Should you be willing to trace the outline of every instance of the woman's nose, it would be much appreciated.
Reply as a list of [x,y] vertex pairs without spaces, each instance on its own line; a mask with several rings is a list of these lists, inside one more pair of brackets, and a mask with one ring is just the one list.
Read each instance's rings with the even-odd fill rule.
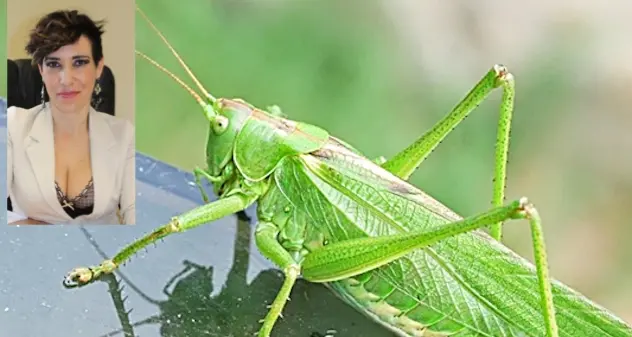
[[71,68],[66,68],[60,72],[60,83],[64,85],[68,85],[72,83],[74,76],[74,72],[72,68],[70,67]]

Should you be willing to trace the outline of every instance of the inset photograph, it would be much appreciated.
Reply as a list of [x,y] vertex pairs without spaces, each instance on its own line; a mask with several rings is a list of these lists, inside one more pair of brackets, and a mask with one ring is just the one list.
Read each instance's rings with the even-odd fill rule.
[[6,114],[7,210],[7,223],[11,225],[42,224],[127,225],[135,223],[135,163],[134,84],[134,2],[122,0],[103,2],[26,0],[7,0],[7,110]]
[[[6,93],[7,95],[6,88],[7,83],[6,78],[6,64],[1,62],[0,63],[0,162],[5,163],[6,161]],[[6,45],[7,47],[6,34],[7,19],[6,12],[6,0],[0,0],[0,59],[6,58]],[[5,180],[0,179],[0,207],[6,208],[7,192]],[[0,224],[6,223],[6,215],[4,212],[0,212]],[[0,165],[0,177],[6,172],[6,165]]]

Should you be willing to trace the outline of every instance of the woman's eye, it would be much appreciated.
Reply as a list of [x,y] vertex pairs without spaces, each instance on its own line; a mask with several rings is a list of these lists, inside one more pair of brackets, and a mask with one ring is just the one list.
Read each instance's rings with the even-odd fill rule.
[[74,66],[80,67],[78,66],[82,66],[89,63],[89,61],[87,60],[76,60],[74,64],[76,65]]
[[55,68],[59,67],[59,64],[60,63],[52,61],[54,62],[48,62],[47,61],[46,66],[50,68]]

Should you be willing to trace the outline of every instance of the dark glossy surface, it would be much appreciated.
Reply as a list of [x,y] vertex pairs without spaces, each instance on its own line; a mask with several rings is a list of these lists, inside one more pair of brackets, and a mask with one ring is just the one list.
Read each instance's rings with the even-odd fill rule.
[[[93,226],[89,227],[57,226],[0,226],[0,336],[251,336],[259,327],[258,320],[264,317],[267,305],[272,302],[282,282],[282,274],[258,253],[252,239],[254,223],[231,216],[184,233],[171,236],[133,258],[116,276],[81,288],[65,289],[62,285],[63,276],[74,267],[97,264],[106,256],[111,256],[128,243],[167,221],[170,217],[195,207],[202,201],[191,175],[139,153],[137,157],[137,225],[128,227]],[[329,329],[337,330],[336,336],[394,336],[346,305],[323,286],[299,281],[273,336],[321,337]],[[6,120],[0,117],[0,148],[6,148]],[[0,179],[0,190],[5,190],[5,179]],[[6,174],[4,165],[0,165],[0,177]],[[255,209],[248,209],[247,214],[252,215]],[[121,292],[109,290],[122,288]],[[2,224],[6,221],[2,212]]]

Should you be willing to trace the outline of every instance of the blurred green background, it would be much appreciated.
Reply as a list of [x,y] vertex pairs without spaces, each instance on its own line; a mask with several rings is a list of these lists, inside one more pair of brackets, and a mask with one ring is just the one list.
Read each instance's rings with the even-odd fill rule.
[[[507,199],[529,196],[543,216],[552,274],[632,323],[632,257],[630,209],[632,201],[632,70],[630,64],[632,49],[624,33],[632,28],[623,14],[631,9],[630,2],[611,2],[607,5],[561,1],[555,5],[542,2],[518,5],[492,1],[417,2],[400,0],[238,1],[168,1],[136,1],[180,53],[213,96],[239,97],[261,107],[277,103],[291,119],[317,124],[362,150],[368,157],[391,156],[409,144],[449,111],[494,63],[505,63],[516,77],[517,97],[510,149]],[[494,146],[500,92],[495,93],[443,142],[412,178],[412,182],[464,216],[488,209],[491,200]],[[204,163],[204,148],[207,125],[195,101],[175,83],[139,57],[136,66],[137,102],[137,150],[188,170]],[[136,47],[185,79],[185,73],[141,16],[136,17]],[[505,229],[506,244],[532,261],[527,223],[514,222]]]

